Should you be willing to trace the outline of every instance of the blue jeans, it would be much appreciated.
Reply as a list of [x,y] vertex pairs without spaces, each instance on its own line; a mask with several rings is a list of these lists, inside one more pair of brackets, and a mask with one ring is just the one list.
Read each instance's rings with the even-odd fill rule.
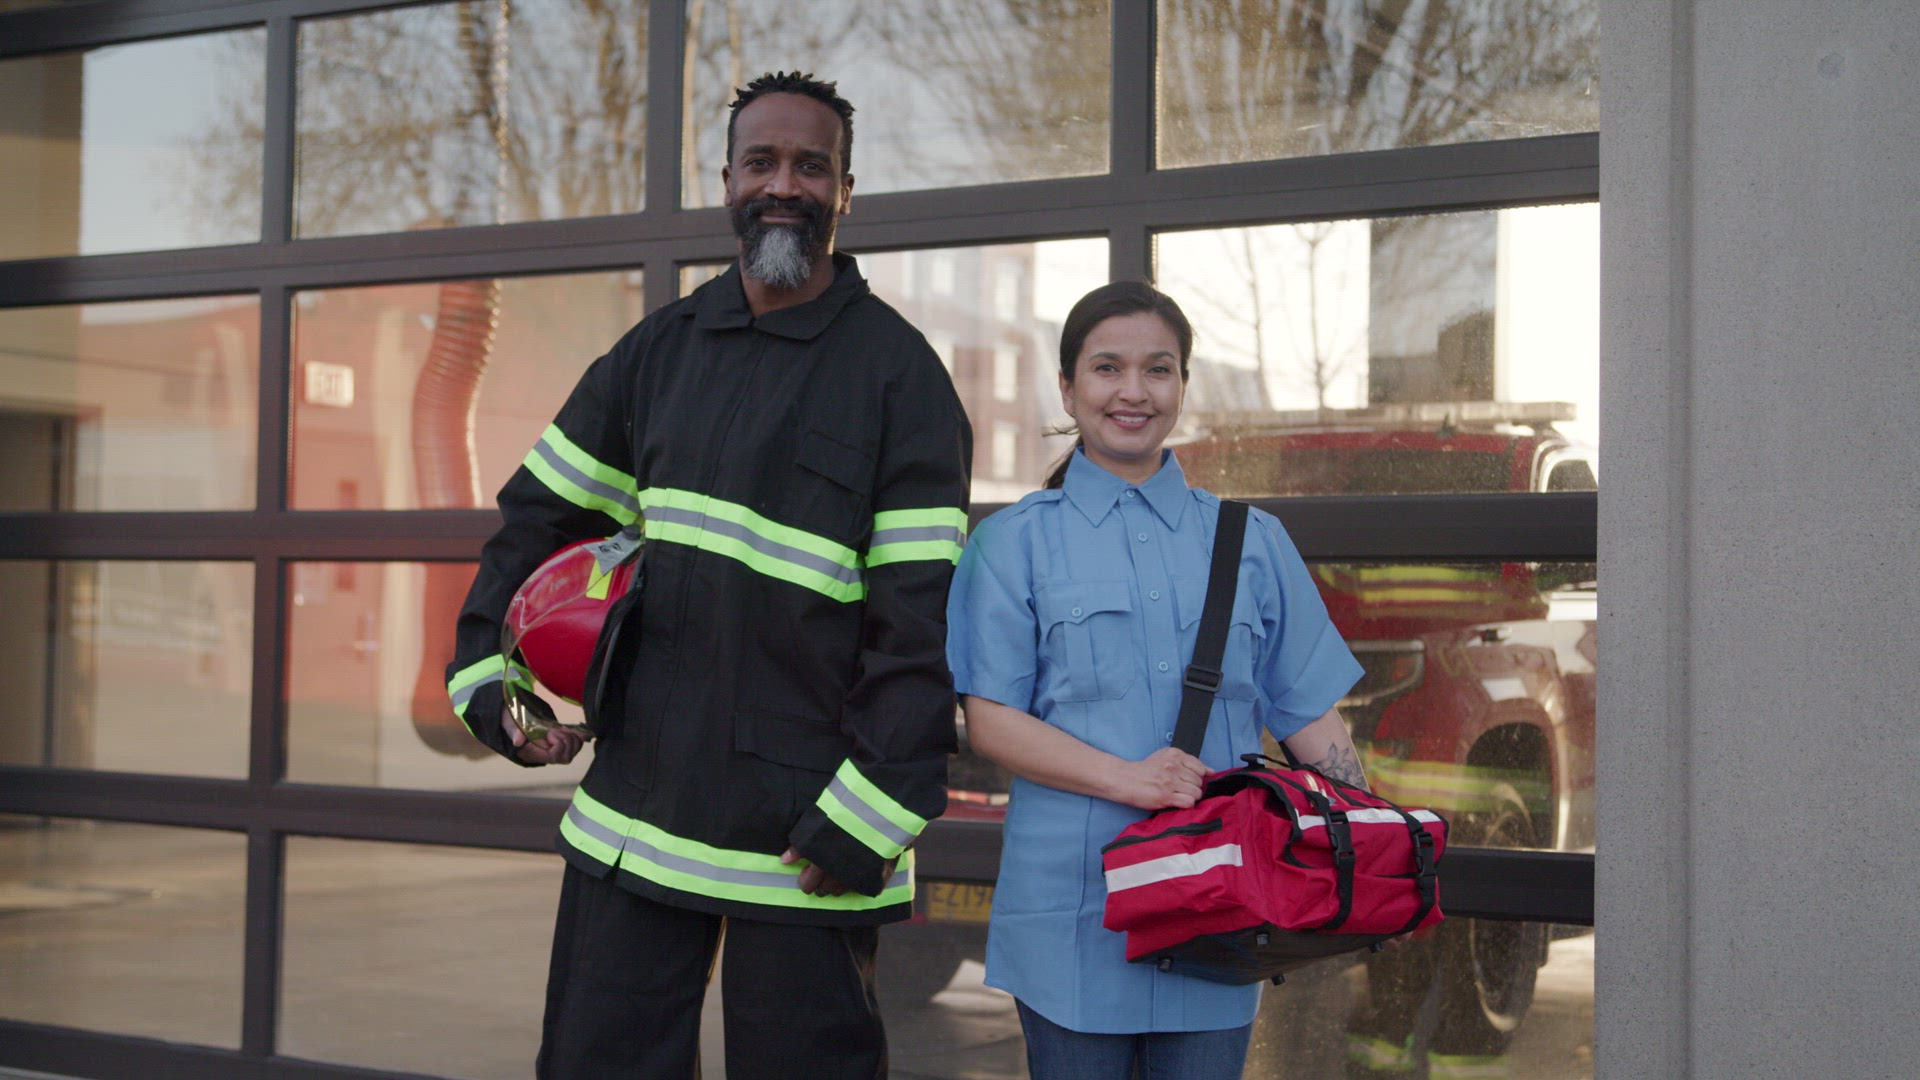
[[1059,1026],[1018,1001],[1018,1010],[1026,1041],[1029,1071],[1032,1080],[1185,1080],[1240,1080],[1247,1052],[1252,1024],[1220,1030],[1126,1034],[1082,1033]]

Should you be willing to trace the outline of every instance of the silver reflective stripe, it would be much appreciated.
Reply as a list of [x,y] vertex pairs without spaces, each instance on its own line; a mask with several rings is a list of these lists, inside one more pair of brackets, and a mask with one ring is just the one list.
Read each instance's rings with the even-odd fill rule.
[[492,683],[499,682],[503,680],[503,673],[497,672],[481,678],[474,682],[451,693],[450,700],[456,712],[464,707],[479,689]]
[[668,506],[656,506],[645,514],[649,520],[683,525],[738,540],[761,554],[813,570],[844,584],[852,585],[862,582],[860,569],[843,565],[799,548],[784,545],[760,535],[743,525],[701,513]]
[[535,443],[534,450],[548,466],[585,491],[617,504],[637,516],[641,513],[636,493],[608,484],[585,473],[563,458],[546,440]]
[[869,548],[896,543],[933,541],[948,541],[960,546],[964,540],[963,530],[953,526],[917,526],[878,530],[873,533],[869,544]]
[[[565,817],[578,829],[589,836],[619,851],[632,853],[664,868],[707,880],[733,884],[799,890],[798,874],[751,871],[720,867],[668,852],[638,839],[626,836],[595,821],[575,806],[570,806]],[[900,866],[885,887],[891,888],[908,884],[911,871]]]
[[576,806],[569,806],[566,817],[578,830],[618,851],[623,847],[626,841],[622,834],[596,821],[584,813]]
[[836,776],[828,785],[827,790],[846,808],[869,826],[895,844],[903,848],[912,843],[916,835],[906,831],[882,815],[851,790]]

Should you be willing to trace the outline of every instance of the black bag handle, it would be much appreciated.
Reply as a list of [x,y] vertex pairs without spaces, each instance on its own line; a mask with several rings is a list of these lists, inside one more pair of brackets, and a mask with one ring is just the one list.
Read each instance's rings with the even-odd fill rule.
[[1181,705],[1171,745],[1197,758],[1201,752],[1213,700],[1223,678],[1222,664],[1236,590],[1249,506],[1242,502],[1222,499],[1212,552],[1207,591],[1193,656],[1185,672]]

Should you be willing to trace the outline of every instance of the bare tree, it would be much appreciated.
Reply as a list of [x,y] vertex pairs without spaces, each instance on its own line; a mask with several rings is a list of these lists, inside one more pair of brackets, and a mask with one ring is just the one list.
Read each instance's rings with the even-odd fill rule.
[[1176,0],[1161,8],[1162,159],[1184,165],[1542,134],[1592,128],[1597,16],[1595,0]]

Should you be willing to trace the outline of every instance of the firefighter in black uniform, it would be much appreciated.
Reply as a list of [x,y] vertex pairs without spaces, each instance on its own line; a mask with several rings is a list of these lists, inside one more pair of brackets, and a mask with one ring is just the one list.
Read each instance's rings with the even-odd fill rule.
[[870,291],[852,259],[832,252],[835,219],[850,209],[851,108],[827,82],[779,73],[754,80],[732,103],[724,183],[741,257],[725,274],[646,318],[594,364],[498,498],[506,523],[485,547],[480,571],[463,609],[448,689],[468,729],[495,750],[527,765],[571,760],[581,740],[561,728],[529,743],[503,715],[503,677],[523,679],[499,657],[500,622],[517,585],[556,548],[644,522],[644,591],[609,663],[595,759],[562,821],[559,848],[569,864],[558,914],[538,1072],[541,1077],[691,1077],[696,1065],[700,1008],[721,927],[729,1077],[882,1077],[886,1050],[873,990],[877,926],[910,915],[913,840],[945,807],[945,756],[954,748],[954,702],[944,656],[944,600],[965,530],[971,432],[943,364],[921,335]]

